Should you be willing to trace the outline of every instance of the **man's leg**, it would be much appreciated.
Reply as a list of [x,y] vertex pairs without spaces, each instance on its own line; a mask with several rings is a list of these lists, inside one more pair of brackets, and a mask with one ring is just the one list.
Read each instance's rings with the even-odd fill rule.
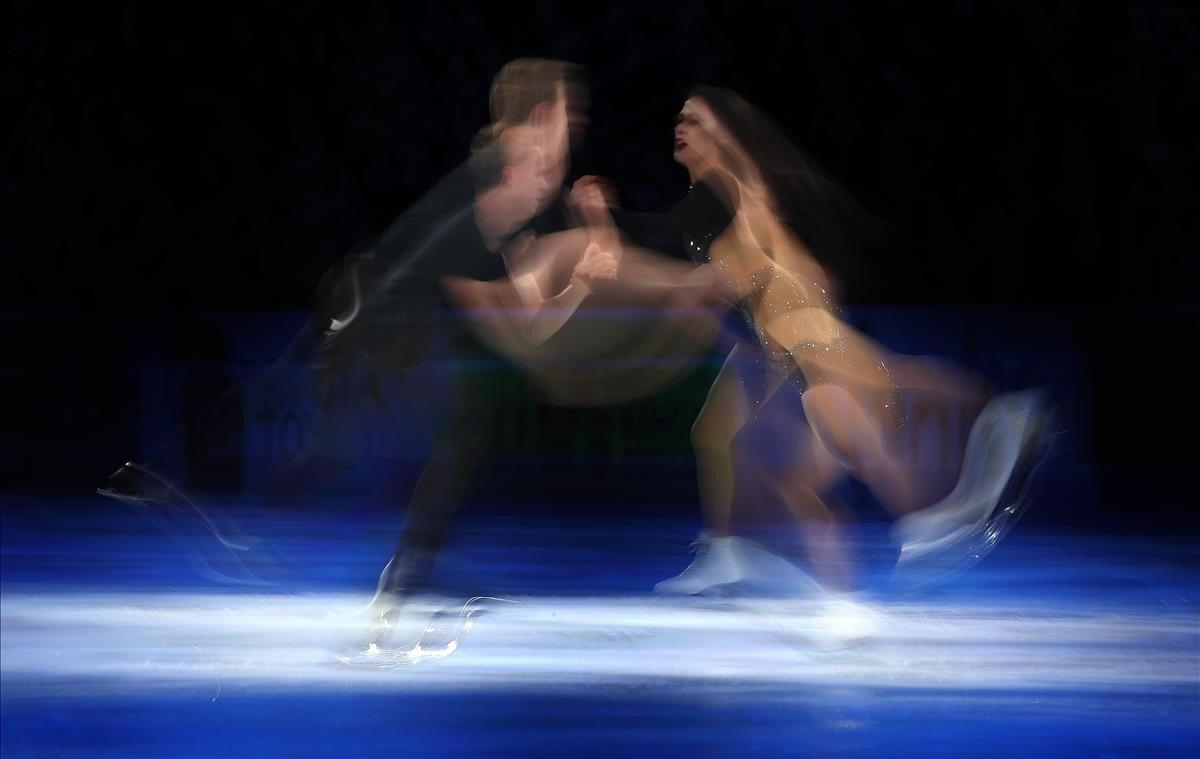
[[393,605],[428,582],[436,559],[463,494],[491,447],[497,415],[496,382],[490,380],[486,367],[466,365],[458,369],[450,406],[437,418],[432,450],[411,495],[402,532],[395,553],[380,577],[376,603]]

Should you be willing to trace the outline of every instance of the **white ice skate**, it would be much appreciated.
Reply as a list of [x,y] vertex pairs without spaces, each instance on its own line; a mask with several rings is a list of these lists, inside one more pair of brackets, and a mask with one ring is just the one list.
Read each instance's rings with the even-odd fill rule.
[[678,576],[659,583],[655,586],[655,592],[661,594],[695,595],[720,592],[729,593],[738,588],[760,595],[774,597],[807,597],[823,591],[818,583],[792,563],[751,540],[736,536],[709,537],[703,536],[694,544],[697,555],[691,565]]
[[722,590],[727,593],[747,592],[763,598],[817,598],[827,596],[828,592],[822,585],[793,563],[756,542],[745,538],[736,538],[732,550],[741,575],[737,581],[727,586],[710,588],[714,592]]
[[989,553],[1023,511],[1028,480],[1046,452],[1051,437],[1048,433],[1049,413],[1041,391],[1028,391],[998,396],[987,405],[972,428],[959,480],[952,492],[937,504],[901,518],[893,528],[893,536],[902,547],[897,570],[919,567],[949,573],[960,571]]
[[680,575],[658,583],[653,592],[660,594],[697,595],[712,587],[735,582],[742,578],[742,572],[735,555],[736,538],[729,536],[712,537],[702,533],[700,537],[692,546],[697,555],[692,562]]

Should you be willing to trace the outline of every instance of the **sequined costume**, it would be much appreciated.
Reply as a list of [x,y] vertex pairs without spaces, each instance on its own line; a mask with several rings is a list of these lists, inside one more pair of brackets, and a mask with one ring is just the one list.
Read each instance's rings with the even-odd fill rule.
[[[763,207],[761,201],[750,198],[729,199],[716,178],[703,177],[692,186],[687,195],[666,214],[635,214],[613,211],[614,222],[634,242],[701,265],[712,264],[728,289],[742,295],[733,305],[772,368],[799,392],[823,384],[835,384],[868,401],[864,406],[880,419],[890,419],[898,431],[904,424],[897,405],[896,390],[887,367],[859,334],[848,327],[822,280],[827,276],[803,244]],[[736,214],[729,209],[741,205]]]
[[636,245],[655,250],[675,258],[685,259],[702,264],[708,262],[708,247],[712,240],[728,227],[733,218],[730,201],[712,180],[702,179],[691,186],[686,194],[666,213],[633,213],[615,209],[611,211],[615,225]]
[[710,261],[728,289],[741,295],[736,307],[753,330],[765,354],[775,370],[803,393],[807,388],[829,384],[845,388],[875,418],[892,423],[897,433],[904,426],[897,399],[897,389],[878,349],[848,325],[829,292],[825,272],[801,241],[759,202],[745,200],[734,221],[724,232],[706,243]]

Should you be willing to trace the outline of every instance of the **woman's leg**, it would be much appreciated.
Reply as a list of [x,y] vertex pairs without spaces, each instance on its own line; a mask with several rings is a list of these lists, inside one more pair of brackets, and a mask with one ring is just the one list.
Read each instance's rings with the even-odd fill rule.
[[[734,455],[748,458],[747,463],[755,467],[755,474],[766,484],[795,520],[805,552],[823,585],[844,591],[851,587],[850,561],[843,542],[838,518],[828,506],[826,498],[840,480],[847,476],[845,468],[827,449],[801,414],[778,407],[769,410],[763,421],[775,427],[785,427],[779,431],[790,439],[790,449],[783,464],[773,463],[770,455],[759,456],[753,451],[738,450]],[[772,382],[768,387],[768,398],[782,383]]]
[[815,286],[808,286],[774,266],[758,270],[752,278],[756,319],[767,344],[786,350],[797,368],[803,373],[807,386],[802,399],[810,428],[828,452],[868,486],[891,513],[899,516],[919,507],[917,489],[909,470],[901,465],[890,444],[900,424],[893,381],[885,363],[886,351],[842,321],[828,308],[822,291]]
[[751,409],[742,374],[743,362],[752,360],[753,347],[739,341],[728,355],[690,432],[697,459],[700,498],[706,529],[715,537],[730,535],[734,477],[732,446],[733,439],[750,417]]

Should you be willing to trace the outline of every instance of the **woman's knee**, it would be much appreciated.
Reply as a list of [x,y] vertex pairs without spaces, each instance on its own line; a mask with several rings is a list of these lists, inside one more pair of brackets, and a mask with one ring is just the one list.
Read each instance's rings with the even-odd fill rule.
[[802,401],[808,421],[815,435],[826,450],[844,467],[852,471],[857,471],[868,465],[873,453],[871,442],[870,420],[847,391],[837,385],[825,384],[808,388],[802,397]]

